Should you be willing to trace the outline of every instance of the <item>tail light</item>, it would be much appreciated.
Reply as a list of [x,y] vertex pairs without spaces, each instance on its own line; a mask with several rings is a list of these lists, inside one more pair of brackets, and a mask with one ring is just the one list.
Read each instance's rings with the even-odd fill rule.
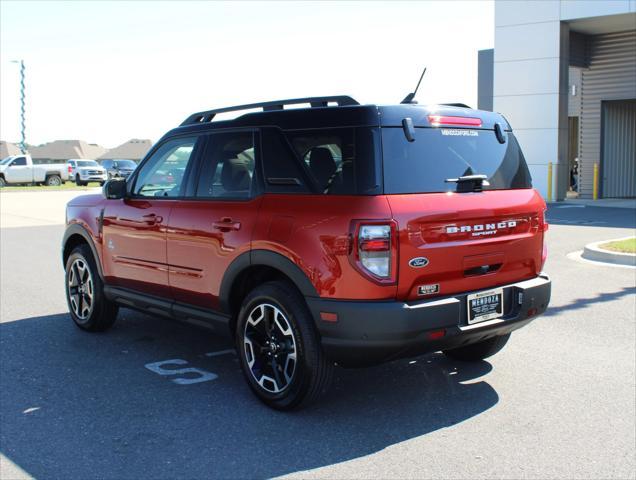
[[71,174],[72,172],[72,166],[70,165],[68,165],[68,173]]
[[363,221],[354,226],[354,245],[352,255],[353,262],[357,269],[366,276],[379,283],[394,283],[396,279],[397,257],[397,230],[395,222],[391,221],[372,223]]

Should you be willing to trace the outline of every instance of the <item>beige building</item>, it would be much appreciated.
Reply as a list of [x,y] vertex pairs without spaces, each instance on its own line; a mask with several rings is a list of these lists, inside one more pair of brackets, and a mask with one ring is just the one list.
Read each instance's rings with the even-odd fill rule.
[[[69,159],[90,159],[100,161],[110,159],[129,159],[139,162],[152,147],[152,142],[148,139],[131,139],[116,147],[109,149],[80,140],[58,140],[38,146],[28,146],[28,152],[36,163],[46,163],[65,162]],[[10,142],[0,141],[0,159],[13,155],[18,155],[22,152],[18,146]]]
[[0,141],[0,160],[9,156],[19,155],[21,153],[20,148],[16,145],[10,142]]
[[114,159],[130,159],[138,162],[142,159],[152,146],[151,140],[145,139],[131,139],[126,142],[118,146],[103,153],[98,159],[100,161]]
[[108,150],[96,144],[90,144],[81,140],[57,140],[40,146],[29,148],[29,152],[33,159],[39,163],[56,162],[64,162],[69,159],[96,159]]

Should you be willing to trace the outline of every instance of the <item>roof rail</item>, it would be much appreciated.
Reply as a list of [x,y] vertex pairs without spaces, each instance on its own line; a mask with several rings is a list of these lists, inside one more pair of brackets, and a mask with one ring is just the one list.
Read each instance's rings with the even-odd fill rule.
[[304,104],[310,104],[312,108],[317,107],[327,107],[329,103],[336,103],[340,106],[345,106],[360,105],[358,102],[349,96],[340,95],[342,96],[312,97],[291,99],[256,103],[216,109],[199,112],[191,115],[180,125],[182,126],[203,123],[212,121],[216,114],[221,113],[259,108],[264,111],[283,110],[285,105]]
[[472,108],[471,107],[463,103],[442,103],[438,105],[457,107],[468,108]]

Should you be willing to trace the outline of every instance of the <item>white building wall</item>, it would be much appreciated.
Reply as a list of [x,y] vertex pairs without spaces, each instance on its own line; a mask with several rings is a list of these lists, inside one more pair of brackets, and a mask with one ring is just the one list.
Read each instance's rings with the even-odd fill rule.
[[540,3],[511,1],[497,2],[495,10],[495,36],[493,110],[502,113],[511,124],[523,150],[536,187],[545,198],[547,191],[547,171],[549,162],[557,162],[557,153],[559,120],[558,109],[559,83],[560,1],[554,0]]
[[568,20],[633,12],[636,8],[636,0],[554,0],[534,1],[498,0],[495,6],[495,34],[493,110],[502,113],[510,122],[523,149],[536,187],[547,198],[547,178],[549,161],[555,164],[552,199],[561,198],[565,195],[565,188],[557,189],[560,179],[562,186],[567,184],[568,171],[567,166],[567,59],[568,52],[567,27],[561,23]]

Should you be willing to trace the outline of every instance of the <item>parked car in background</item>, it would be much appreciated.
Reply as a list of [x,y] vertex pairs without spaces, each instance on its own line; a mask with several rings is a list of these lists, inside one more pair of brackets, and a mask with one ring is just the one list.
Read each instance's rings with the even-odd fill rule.
[[67,161],[69,178],[73,180],[78,186],[82,186],[86,185],[90,182],[99,182],[100,185],[103,185],[107,179],[106,169],[93,160],[77,159],[71,159]]
[[111,160],[105,160],[101,162],[102,166],[107,170],[108,179],[115,179],[120,178],[125,179],[132,174],[132,172],[136,169],[137,165],[134,161],[126,159],[115,159]]
[[64,164],[34,164],[30,155],[26,154],[24,155],[10,156],[0,161],[0,187],[10,184],[45,184],[49,186],[58,186],[65,182],[68,178],[68,173]]

